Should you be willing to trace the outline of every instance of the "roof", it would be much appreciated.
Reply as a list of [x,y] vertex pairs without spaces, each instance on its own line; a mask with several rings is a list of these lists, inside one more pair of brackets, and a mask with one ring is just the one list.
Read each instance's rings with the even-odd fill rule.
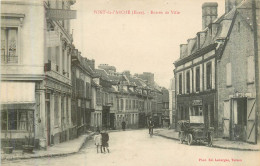
[[201,32],[205,33],[205,34],[204,38],[200,38],[200,46],[198,49],[197,44],[197,40],[190,45],[191,50],[189,55],[181,59],[176,60],[174,63],[175,66],[178,66],[204,54],[214,49],[219,49],[219,43],[215,42],[219,39],[225,40],[227,37],[230,30],[232,21],[234,18],[236,13],[236,9],[233,9],[229,12],[224,14],[209,25],[203,30],[197,33],[197,34]]

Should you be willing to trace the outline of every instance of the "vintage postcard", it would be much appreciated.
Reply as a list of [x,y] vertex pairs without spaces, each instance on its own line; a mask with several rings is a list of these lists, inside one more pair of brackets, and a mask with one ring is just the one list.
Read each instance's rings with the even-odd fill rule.
[[6,166],[61,166],[104,166],[186,166],[190,165],[195,166],[260,166],[260,95],[259,91],[260,7],[260,0],[103,0],[0,0],[1,10],[1,80],[0,84],[1,126],[1,165]]

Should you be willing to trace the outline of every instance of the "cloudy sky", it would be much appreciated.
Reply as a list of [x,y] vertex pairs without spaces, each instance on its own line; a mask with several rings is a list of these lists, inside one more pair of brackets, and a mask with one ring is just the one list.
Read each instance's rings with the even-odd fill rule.
[[[96,61],[96,67],[100,64],[107,64],[115,66],[119,72],[129,70],[132,74],[146,72],[151,72],[155,74],[155,81],[161,86],[168,88],[170,80],[173,76],[173,71],[174,67],[173,62],[179,58],[179,45],[187,42],[188,38],[195,37],[196,33],[201,30],[202,24],[202,14],[201,7],[204,2],[218,2],[218,16],[224,14],[224,0],[136,0],[77,0],[73,7],[77,12],[77,19],[72,21],[72,26],[75,46],[81,51],[83,56]],[[161,12],[164,14],[151,14],[151,11],[156,12]],[[139,14],[127,14],[128,10],[132,13],[134,11]],[[101,10],[106,12],[106,14],[99,13]],[[169,14],[165,14],[168,10]],[[175,14],[171,14],[172,10]],[[121,11],[123,13],[116,13]]]

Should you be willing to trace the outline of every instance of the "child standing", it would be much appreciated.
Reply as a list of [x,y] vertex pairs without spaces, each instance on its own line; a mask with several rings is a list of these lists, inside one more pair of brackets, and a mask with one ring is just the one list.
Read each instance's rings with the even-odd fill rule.
[[100,149],[102,154],[102,136],[100,132],[101,131],[97,131],[96,135],[94,137],[95,144],[97,148],[97,154],[98,152],[99,147]]

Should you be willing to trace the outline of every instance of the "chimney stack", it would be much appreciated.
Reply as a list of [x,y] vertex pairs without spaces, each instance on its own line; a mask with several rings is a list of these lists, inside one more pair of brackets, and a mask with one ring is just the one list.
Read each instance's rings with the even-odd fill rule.
[[225,13],[227,13],[242,2],[244,0],[225,0]]
[[205,2],[207,3],[203,3],[202,8],[202,30],[203,30],[218,17],[218,12],[217,7],[218,9],[218,3],[214,2]]

